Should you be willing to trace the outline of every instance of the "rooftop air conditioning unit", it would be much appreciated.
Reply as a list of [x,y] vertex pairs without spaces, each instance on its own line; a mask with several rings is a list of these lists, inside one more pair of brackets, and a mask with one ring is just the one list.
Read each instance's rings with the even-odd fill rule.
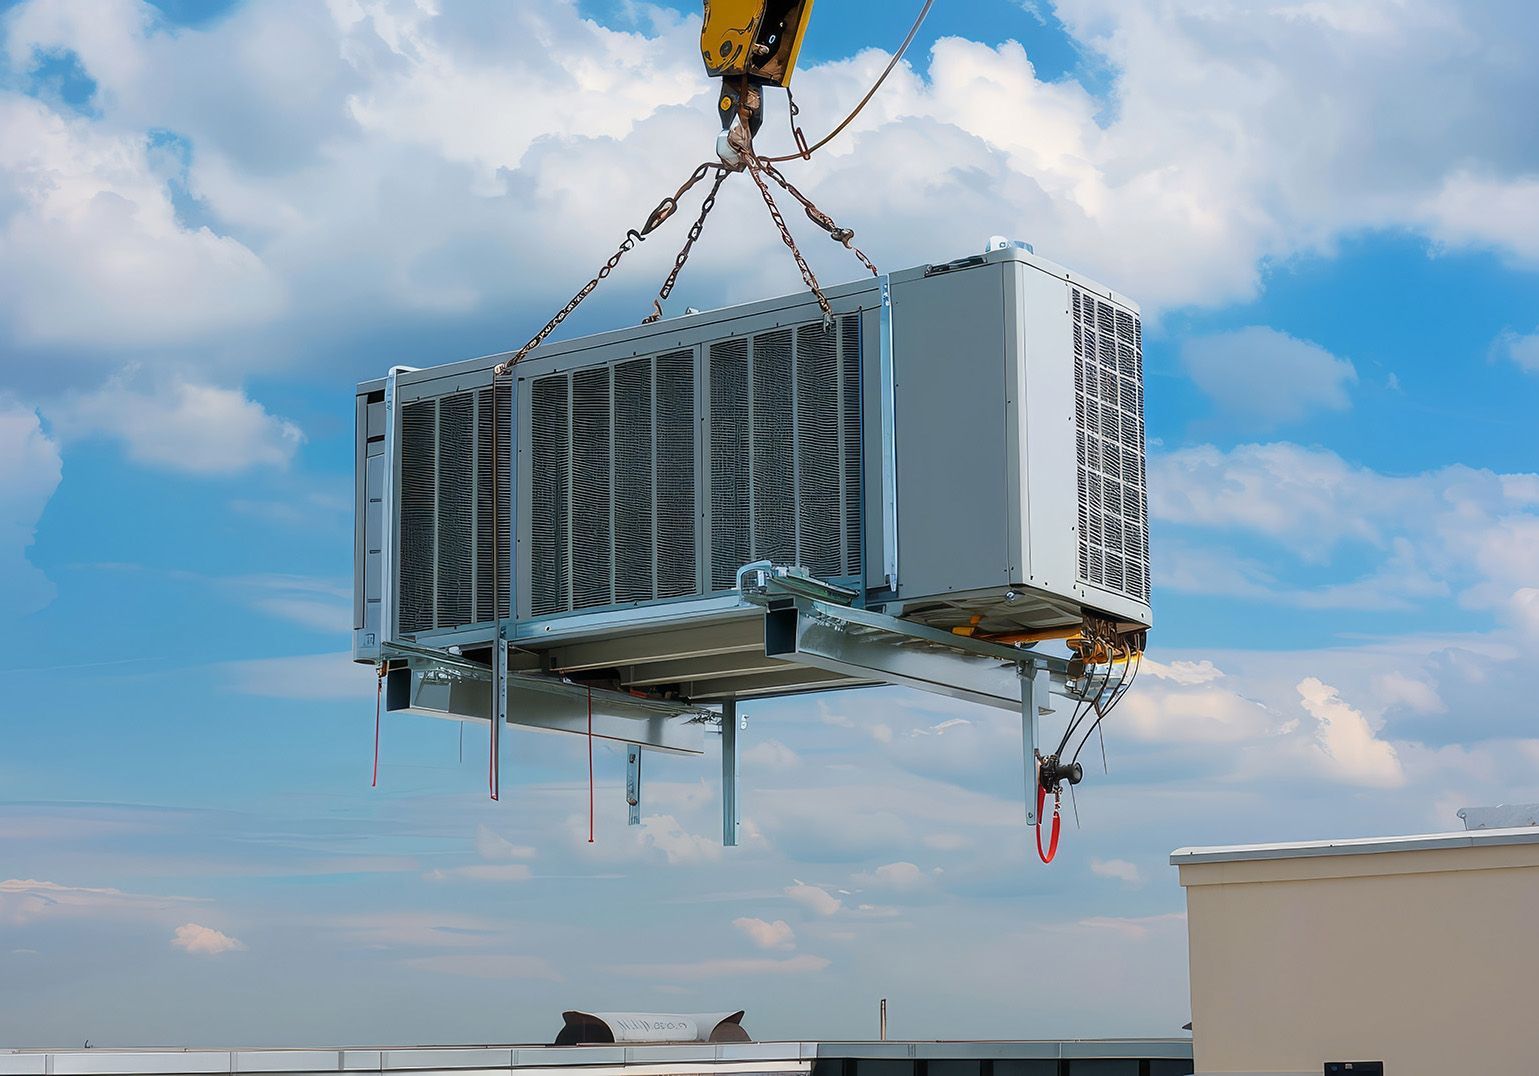
[[939,645],[977,640],[1019,645],[1079,631],[1088,619],[1134,634],[1151,624],[1140,313],[1134,302],[1012,244],[985,254],[830,288],[831,325],[807,292],[541,346],[493,384],[498,355],[424,370],[401,368],[358,387],[355,660],[392,662],[391,707],[465,714],[449,695],[477,689],[401,678],[405,664],[451,652],[485,669],[498,617],[508,640],[511,676],[604,691],[602,709],[652,702],[677,708],[858,684],[907,681],[840,659],[814,666],[786,657],[766,628],[762,581],[770,576]]

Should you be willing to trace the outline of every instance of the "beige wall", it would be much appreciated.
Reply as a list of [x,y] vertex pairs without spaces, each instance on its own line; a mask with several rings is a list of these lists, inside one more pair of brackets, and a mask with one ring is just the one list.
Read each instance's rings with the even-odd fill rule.
[[1202,862],[1203,849],[1174,854],[1187,895],[1194,1046],[1197,1074],[1321,1074],[1324,1061],[1383,1060],[1387,1076],[1432,1076],[1539,1073],[1539,831],[1529,843],[1470,843],[1455,847],[1236,859]]

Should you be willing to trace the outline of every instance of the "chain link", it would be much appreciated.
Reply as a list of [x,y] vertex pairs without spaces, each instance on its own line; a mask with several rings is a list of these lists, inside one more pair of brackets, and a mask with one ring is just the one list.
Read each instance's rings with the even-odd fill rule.
[[762,168],[758,158],[750,151],[741,154],[748,171],[759,190],[784,243],[792,253],[804,281],[812,292],[823,313],[824,327],[831,327],[833,318],[831,307],[819,284],[815,275],[800,251],[761,173]]
[[643,319],[643,324],[654,323],[662,318],[662,303],[668,299],[680,273],[684,267],[695,243],[700,237],[707,218],[714,208],[717,195],[727,177],[733,172],[724,165],[715,165],[717,176],[703,203],[698,217],[690,228],[686,241],[678,254],[674,265],[653,303],[653,312]]
[[855,234],[853,229],[842,228],[826,213],[820,209],[781,174],[772,162],[760,159],[759,163],[765,172],[800,203],[809,219],[827,232],[832,239],[852,251],[861,264],[875,276],[880,276],[879,270],[865,254],[851,243]]
[[674,215],[678,207],[678,201],[713,169],[721,170],[722,166],[710,161],[698,166],[673,195],[663,198],[649,216],[640,230],[630,229],[620,247],[591,280],[581,288],[557,314],[507,362],[499,364],[493,369],[494,378],[499,377],[542,343],[613,271],[628,252]]

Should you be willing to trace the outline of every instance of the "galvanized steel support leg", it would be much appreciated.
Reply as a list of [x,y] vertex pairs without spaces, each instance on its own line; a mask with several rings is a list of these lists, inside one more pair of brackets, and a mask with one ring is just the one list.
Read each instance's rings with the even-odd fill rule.
[[722,792],[723,814],[723,846],[732,847],[737,846],[740,821],[738,798],[738,758],[737,743],[738,721],[736,701],[729,699],[722,703]]
[[1040,777],[1039,725],[1041,716],[1053,712],[1050,672],[1046,667],[1035,662],[1026,662],[1020,666],[1026,818],[1027,825],[1036,825],[1039,821],[1036,812],[1036,793]]
[[502,730],[508,719],[508,695],[506,676],[509,649],[503,626],[499,623],[493,656],[492,679],[491,687],[493,710],[491,725],[490,754],[490,778],[491,798],[500,799],[500,777],[501,773],[500,744]]
[[896,592],[899,586],[898,525],[898,500],[895,426],[896,422],[895,403],[896,382],[892,330],[892,310],[889,278],[884,275],[879,278],[881,302],[879,317],[880,408],[882,443],[882,499],[883,570],[886,586]]
[[636,745],[627,745],[627,756],[626,800],[628,805],[628,825],[639,825],[641,817],[640,809],[642,780],[641,763],[641,748]]

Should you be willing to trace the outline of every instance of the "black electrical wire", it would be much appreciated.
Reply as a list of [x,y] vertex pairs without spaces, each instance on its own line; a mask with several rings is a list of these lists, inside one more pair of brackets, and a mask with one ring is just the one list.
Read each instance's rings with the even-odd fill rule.
[[804,150],[799,147],[806,141],[798,137],[799,148],[797,152],[776,157],[761,158],[771,163],[780,163],[800,158],[805,160],[840,134],[853,121],[876,94],[911,45],[933,5],[934,0],[925,0],[916,20],[902,43],[881,75],[855,107],[833,130],[816,143]]
[[1132,672],[1128,678],[1125,687],[1119,684],[1119,688],[1108,705],[1105,711],[1099,714],[1096,721],[1086,733],[1084,738],[1071,759],[1071,764],[1076,761],[1092,733],[1097,731],[1105,717],[1110,714],[1120,700],[1132,687],[1137,677],[1138,672],[1141,667],[1142,651],[1134,656],[1132,663],[1133,667]]

